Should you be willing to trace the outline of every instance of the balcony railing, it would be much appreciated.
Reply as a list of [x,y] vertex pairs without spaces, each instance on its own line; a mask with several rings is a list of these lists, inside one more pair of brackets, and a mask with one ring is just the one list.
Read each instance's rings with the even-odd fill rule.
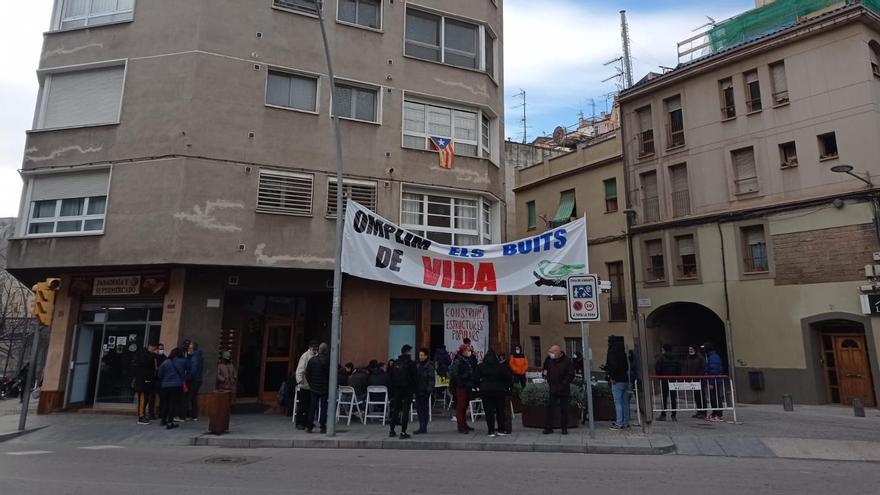
[[787,90],[777,92],[773,93],[772,98],[773,96],[774,105],[781,105],[789,103],[789,91]]
[[690,205],[689,190],[686,189],[681,191],[676,191],[672,193],[672,198],[673,216],[677,217],[689,215],[690,213]]
[[659,197],[645,197],[643,203],[643,216],[645,222],[655,222],[660,220],[660,208]]
[[746,273],[760,273],[769,271],[769,264],[766,243],[757,243],[746,246],[746,252],[744,258],[744,269]]
[[692,279],[696,279],[698,274],[697,267],[696,263],[685,263],[677,266],[678,270],[678,279],[683,280]]
[[746,100],[746,106],[749,113],[761,111],[762,109],[762,102],[760,98]]
[[662,263],[662,257],[659,264],[652,260],[652,266],[647,269],[649,282],[656,282],[665,280],[665,269]]
[[667,150],[685,146],[685,138],[684,129],[678,126],[666,125],[667,133]]
[[726,120],[731,119],[736,117],[736,113],[735,106],[731,104],[732,105],[728,105],[721,107],[722,119]]
[[759,190],[757,176],[752,176],[754,177],[749,177],[735,180],[736,194],[744,194],[757,192]]
[[654,136],[653,129],[648,129],[639,133],[639,157],[644,157],[652,155],[655,153]]

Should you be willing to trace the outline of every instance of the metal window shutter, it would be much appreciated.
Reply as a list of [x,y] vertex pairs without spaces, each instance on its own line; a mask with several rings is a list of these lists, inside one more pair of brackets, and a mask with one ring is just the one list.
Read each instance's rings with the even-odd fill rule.
[[[372,211],[376,211],[377,193],[377,187],[376,183],[344,180],[344,191],[345,199],[351,199]],[[328,178],[327,207],[326,216],[336,216],[337,212],[337,181],[335,177]]]
[[787,91],[787,83],[784,64],[783,63],[779,63],[771,66],[771,72],[773,87],[774,92],[778,93],[780,92]]
[[108,169],[74,173],[63,173],[34,176],[31,199],[35,201],[44,200],[74,198],[97,196],[106,196],[108,191],[110,170]]
[[46,107],[40,128],[50,128],[91,124],[114,123],[119,120],[120,104],[122,95],[125,69],[123,65],[115,67],[51,74],[49,78],[48,94],[46,96]]
[[688,182],[687,169],[685,165],[678,165],[670,168],[671,183],[673,192],[682,192],[688,190]]
[[673,112],[681,109],[681,97],[677,96],[666,100],[667,112]]
[[640,131],[644,131],[652,128],[652,116],[650,108],[645,108],[638,111],[639,127]]
[[733,158],[736,180],[742,180],[756,177],[756,168],[754,155],[754,151],[752,148],[733,151]]
[[692,236],[678,237],[677,239],[679,255],[682,256],[693,255],[695,254],[694,241]]
[[765,238],[764,231],[762,226],[756,226],[754,227],[749,227],[745,228],[743,232],[745,239],[746,245],[765,244]]
[[745,74],[745,80],[746,84],[759,81],[758,80],[758,76],[757,72],[753,71]]
[[566,191],[561,194],[559,206],[553,220],[555,222],[567,222],[574,216],[575,202],[575,191]]
[[650,241],[646,242],[646,247],[649,257],[662,256],[662,242],[658,240],[659,241]]
[[312,175],[260,170],[257,211],[268,213],[277,213],[295,215],[312,215],[313,183],[315,179]]
[[604,181],[605,195],[605,199],[610,199],[617,198],[617,184],[616,179],[611,179]]
[[733,86],[732,81],[730,78],[720,81],[720,87],[722,90],[731,89]]
[[646,173],[641,176],[642,182],[643,193],[646,198],[653,198],[658,196],[657,177],[656,172],[649,172],[651,173]]
[[536,205],[534,201],[532,201],[527,203],[528,221],[528,226],[531,227],[536,226],[537,220],[536,209]]

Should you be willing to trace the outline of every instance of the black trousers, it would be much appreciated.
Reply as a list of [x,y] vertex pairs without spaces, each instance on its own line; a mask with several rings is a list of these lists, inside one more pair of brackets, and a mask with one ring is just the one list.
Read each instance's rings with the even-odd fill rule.
[[558,411],[561,429],[566,430],[568,422],[568,413],[570,396],[566,395],[558,395],[550,393],[545,409],[545,429],[552,429],[555,408],[558,407]]
[[721,418],[723,415],[723,410],[719,409],[720,406],[723,402],[724,389],[718,386],[718,383],[714,381],[710,381],[708,387],[709,398],[712,409],[710,416],[715,416]]
[[694,399],[698,414],[704,415],[706,414],[705,407],[705,403],[702,390],[694,391]]
[[192,381],[188,383],[189,390],[186,394],[186,417],[193,418],[199,418],[198,401],[198,396],[202,381]]
[[427,431],[427,427],[430,419],[430,404],[429,400],[431,396],[430,392],[417,393],[415,400],[419,423],[419,429],[422,431]]
[[514,383],[519,383],[523,388],[525,387],[527,383],[527,379],[526,375],[522,374],[524,375],[513,375]]
[[499,430],[506,433],[506,424],[505,396],[504,392],[487,392],[483,391],[481,395],[486,416],[486,420],[489,434],[492,434]]
[[309,414],[312,395],[311,391],[302,387],[299,391],[298,396],[299,403],[296,408],[295,415],[296,413],[295,423],[299,426],[305,427],[309,426]]
[[[314,424],[317,422],[322,430],[326,428],[328,412],[328,395],[321,395],[313,393],[312,392],[309,407],[309,418],[306,427],[309,428],[313,428]],[[335,410],[334,412],[334,421],[335,419]]]
[[413,397],[412,393],[395,393],[391,399],[391,408],[390,427],[393,432],[396,426],[401,426],[401,433],[406,433],[409,422]]
[[161,389],[161,413],[160,413],[162,421],[166,423],[173,423],[175,416],[181,415],[183,395],[182,387],[170,387]]
[[[677,409],[677,391],[670,391],[669,385],[668,381],[661,381],[662,401],[662,406],[663,410],[668,409],[668,404],[670,401],[673,410]],[[673,418],[676,417],[676,412],[672,410],[671,415]],[[661,415],[665,416],[667,412],[661,412]]]

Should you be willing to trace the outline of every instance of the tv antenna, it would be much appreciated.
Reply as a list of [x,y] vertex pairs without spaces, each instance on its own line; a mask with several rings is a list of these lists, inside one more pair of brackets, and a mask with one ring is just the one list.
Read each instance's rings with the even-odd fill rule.
[[528,138],[527,111],[527,94],[525,90],[521,89],[515,96],[516,98],[520,98],[522,102],[519,104],[514,106],[513,108],[522,108],[522,115],[521,119],[522,129],[522,143],[526,145]]

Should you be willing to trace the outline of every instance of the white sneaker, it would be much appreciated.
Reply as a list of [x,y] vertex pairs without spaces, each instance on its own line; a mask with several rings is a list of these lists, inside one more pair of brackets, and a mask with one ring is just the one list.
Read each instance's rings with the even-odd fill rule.
[[487,437],[494,438],[497,436],[496,433],[491,433],[487,435],[489,436]]
[[457,421],[457,418],[454,416],[453,415],[450,419],[450,421],[455,422]]
[[499,431],[498,433],[497,431],[497,435],[500,436],[507,436],[508,434],[509,433]]

